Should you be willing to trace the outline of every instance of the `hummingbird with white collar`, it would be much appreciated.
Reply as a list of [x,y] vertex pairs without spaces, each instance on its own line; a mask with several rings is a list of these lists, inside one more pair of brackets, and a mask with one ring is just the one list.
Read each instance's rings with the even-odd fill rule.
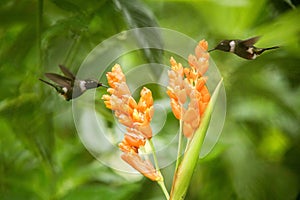
[[100,87],[100,86],[108,88],[109,87],[95,80],[88,79],[84,80],[77,79],[74,74],[67,69],[67,68],[62,65],[58,65],[65,76],[53,73],[45,73],[45,76],[51,80],[57,84],[55,84],[51,83],[42,79],[38,79],[41,81],[51,86],[56,89],[56,91],[60,94],[68,101],[72,99],[76,98],[83,94],[86,90]]
[[279,48],[279,46],[275,46],[266,48],[259,48],[254,46],[254,44],[258,41],[260,37],[258,36],[244,40],[240,40],[236,39],[230,40],[224,40],[219,43],[216,47],[208,51],[209,52],[216,50],[222,50],[220,51],[230,52],[236,54],[236,55],[245,59],[252,60],[257,58],[257,56],[261,55],[264,51],[274,49]]

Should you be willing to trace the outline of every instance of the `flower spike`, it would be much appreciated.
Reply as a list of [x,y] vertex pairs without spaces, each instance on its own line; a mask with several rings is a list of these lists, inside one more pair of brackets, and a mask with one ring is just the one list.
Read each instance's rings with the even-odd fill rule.
[[[175,59],[171,56],[170,62],[171,66],[171,70],[168,71],[169,81],[169,85],[167,91],[167,93],[171,100],[171,106],[174,116],[178,119],[183,121],[183,131],[184,135],[188,138],[192,137],[195,131],[199,126],[203,115],[210,99],[210,94],[205,84],[206,82],[206,78],[202,76],[204,75],[208,68],[209,62],[209,55],[207,52],[208,45],[205,40],[201,40],[198,45],[195,49],[195,55],[189,55],[188,60],[190,67],[186,68],[182,67],[181,63],[177,63]],[[189,105],[185,105],[187,101]]]
[[144,87],[140,93],[141,97],[138,103],[134,100],[126,83],[126,79],[123,73],[120,65],[116,64],[112,69],[112,71],[106,74],[110,88],[107,89],[109,95],[103,95],[102,98],[107,108],[113,110],[120,123],[127,127],[127,133],[125,133],[123,141],[119,143],[119,147],[122,152],[121,158],[138,171],[145,176],[154,181],[159,181],[163,180],[161,174],[155,169],[150,161],[142,158],[139,154],[139,148],[145,146],[147,140],[152,139],[152,130],[150,124],[154,112],[153,105],[153,100],[151,91],[145,87]]

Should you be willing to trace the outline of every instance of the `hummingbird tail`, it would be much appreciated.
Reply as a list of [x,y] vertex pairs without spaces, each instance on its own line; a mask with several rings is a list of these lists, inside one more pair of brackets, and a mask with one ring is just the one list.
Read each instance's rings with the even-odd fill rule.
[[40,78],[39,79],[39,80],[55,88],[57,87],[53,84]]
[[272,46],[274,47],[264,48],[264,50],[268,50],[275,49],[279,48],[279,46]]
[[43,82],[44,82],[44,83],[53,87],[57,90],[56,91],[62,94],[62,93],[58,88],[57,86],[51,83],[40,78],[38,79]]
[[276,49],[280,47],[278,46],[272,46],[274,47],[264,48],[260,49],[257,53],[259,55],[263,53],[264,51],[269,50]]

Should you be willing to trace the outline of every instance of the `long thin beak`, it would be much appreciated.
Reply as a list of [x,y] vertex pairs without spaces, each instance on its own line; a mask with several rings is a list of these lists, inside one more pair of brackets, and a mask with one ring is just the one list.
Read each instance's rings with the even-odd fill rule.
[[107,88],[108,88],[110,87],[101,83],[101,86]]
[[216,50],[216,48],[214,48],[209,50],[206,52],[210,52]]

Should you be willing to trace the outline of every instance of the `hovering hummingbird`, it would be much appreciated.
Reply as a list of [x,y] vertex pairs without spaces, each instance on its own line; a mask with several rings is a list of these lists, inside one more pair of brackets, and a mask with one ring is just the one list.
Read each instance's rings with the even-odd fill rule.
[[265,51],[268,50],[279,48],[279,46],[277,46],[266,48],[258,48],[254,46],[253,45],[258,41],[260,37],[258,35],[257,37],[253,37],[245,40],[224,40],[219,43],[216,47],[208,51],[209,52],[216,50],[222,50],[220,51],[230,52],[235,54],[242,58],[251,60],[254,59]]
[[68,101],[72,99],[76,98],[83,94],[86,90],[101,87],[99,86],[105,87],[109,87],[97,81],[88,79],[86,80],[80,80],[76,78],[74,74],[70,72],[67,68],[61,65],[58,65],[65,76],[62,76],[58,74],[50,73],[45,73],[45,76],[57,84],[54,84],[49,82],[42,79],[38,79],[41,81],[55,88],[58,93],[64,96],[64,98]]

